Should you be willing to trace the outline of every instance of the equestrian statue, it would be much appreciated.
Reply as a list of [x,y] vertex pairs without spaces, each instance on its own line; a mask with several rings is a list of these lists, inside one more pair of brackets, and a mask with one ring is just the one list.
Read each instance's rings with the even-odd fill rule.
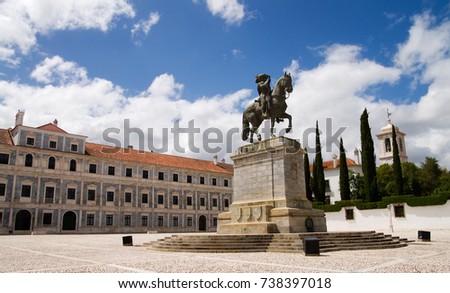
[[264,120],[269,119],[271,120],[271,127],[270,131],[271,137],[274,137],[273,131],[275,122],[279,123],[286,117],[289,121],[288,127],[285,129],[287,134],[292,128],[292,116],[286,113],[287,105],[285,101],[289,96],[293,89],[291,75],[286,73],[277,82],[273,90],[272,91],[270,85],[271,79],[269,74],[260,74],[256,76],[257,90],[260,97],[244,110],[242,124],[242,138],[245,142],[250,137],[250,143],[253,143],[253,135],[256,134],[258,141],[261,141],[261,136],[258,132],[258,129]]

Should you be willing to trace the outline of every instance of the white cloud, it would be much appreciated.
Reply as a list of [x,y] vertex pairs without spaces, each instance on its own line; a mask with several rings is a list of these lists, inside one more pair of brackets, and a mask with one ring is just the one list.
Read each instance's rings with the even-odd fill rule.
[[150,12],[149,15],[148,19],[144,20],[140,20],[138,23],[134,24],[132,29],[131,31],[132,37],[136,45],[140,45],[140,40],[138,40],[138,39],[141,33],[145,36],[147,36],[150,31],[152,27],[158,23],[160,19],[160,16],[158,12]]
[[[167,153],[212,159],[213,154],[207,152],[203,145],[203,133],[209,128],[214,128],[211,138],[220,130],[224,140],[230,127],[240,127],[234,121],[240,121],[240,104],[242,100],[250,98],[251,90],[240,90],[225,96],[202,97],[192,102],[182,98],[183,85],[176,82],[175,77],[167,73],[155,77],[146,90],[134,96],[126,96],[123,89],[109,81],[101,78],[89,78],[86,70],[74,62],[66,61],[57,55],[46,59],[37,65],[32,74],[33,78],[47,84],[42,86],[32,86],[18,82],[0,81],[0,127],[5,128],[11,127],[17,109],[25,109],[25,125],[38,126],[58,119],[60,127],[71,133],[87,135],[90,141],[108,144],[102,137],[104,130],[113,128],[120,129],[120,134],[109,136],[120,140],[123,146],[127,138],[137,149],[141,143],[146,151],[151,147],[162,148],[164,137],[163,132],[167,131],[168,135],[165,143],[168,147]],[[172,130],[175,120],[179,120],[179,127],[188,128],[191,120],[194,128],[198,128],[202,131],[195,135],[194,147],[200,149],[202,153],[196,153],[189,145],[188,135],[181,133],[179,137],[179,146],[184,149],[184,154],[175,148],[175,135]],[[125,135],[125,119],[129,120],[129,127],[142,130],[145,135],[140,141],[136,133]],[[211,148],[219,146],[218,156],[224,157],[227,149],[226,142],[218,144],[212,144]],[[228,148],[229,153],[240,144],[239,134],[235,134],[233,145]],[[148,129],[153,130],[153,135],[149,135]],[[153,138],[151,146],[148,138]]]
[[396,64],[407,72],[415,71],[422,68],[422,66],[438,62],[444,58],[448,57],[450,46],[450,21],[445,21],[439,25],[432,27],[435,21],[434,17],[427,13],[420,15],[416,15],[413,19],[414,23],[409,32],[409,39],[404,43],[399,45],[399,50],[395,57]]
[[[295,59],[285,70],[291,72],[294,83],[294,90],[287,101],[288,105],[287,112],[293,115],[294,133],[286,136],[302,140],[310,148],[314,147],[314,127],[317,119],[322,132],[322,145],[326,148],[326,137],[338,133],[339,127],[347,127],[342,134],[348,157],[353,158],[353,149],[360,146],[359,121],[362,111],[367,107],[373,138],[386,123],[386,107],[392,112],[393,123],[406,133],[406,148],[411,161],[419,163],[427,156],[436,157],[442,166],[450,167],[450,140],[450,116],[447,111],[450,100],[450,58],[445,44],[440,41],[449,37],[449,30],[443,29],[450,21],[446,21],[434,26],[420,20],[427,15],[414,18],[409,37],[400,45],[394,66],[385,66],[364,57],[362,48],[354,45],[335,44],[323,51],[323,61],[314,68],[304,70]],[[113,127],[120,129],[123,136],[124,119],[130,119],[130,127],[140,128],[145,135],[145,148],[148,148],[148,128],[154,129],[154,146],[162,146],[164,128],[168,129],[168,153],[181,155],[174,149],[175,140],[170,129],[177,120],[180,127],[189,128],[189,122],[193,120],[194,126],[201,129],[201,134],[195,134],[195,146],[201,148],[205,138],[203,134],[208,128],[220,130],[223,136],[235,128],[241,127],[242,105],[254,100],[254,91],[247,89],[238,89],[231,94],[201,97],[194,101],[183,99],[183,84],[178,83],[173,75],[166,73],[154,78],[146,90],[134,96],[126,96],[123,89],[102,78],[89,78],[85,70],[78,65],[55,56],[47,59],[37,65],[33,73],[34,78],[46,82],[61,82],[36,87],[14,82],[0,81],[0,127],[6,128],[12,126],[17,109],[26,109],[25,125],[36,126],[58,119],[62,128],[70,132],[88,135],[90,139],[101,143],[103,130]],[[406,104],[396,104],[371,96],[368,90],[376,86],[384,86],[397,82],[402,75],[409,74],[411,66],[400,66],[412,64],[423,72],[421,81],[428,85],[428,90],[417,102]],[[434,47],[436,53],[434,57],[425,53],[421,45],[412,46],[416,41],[416,34],[412,33],[413,28],[422,31],[431,44],[442,44]],[[211,159],[213,154],[205,152],[195,154],[189,151],[187,135],[180,134],[180,144],[186,151],[185,155]],[[229,155],[237,146],[241,145],[240,134],[232,134],[232,146],[221,145],[220,157]],[[336,145],[329,150],[324,149],[324,157],[330,160],[332,153],[339,153]],[[283,73],[272,73],[272,88]],[[131,134],[131,143],[138,147],[137,134]],[[404,56],[423,56],[417,61],[410,60]],[[287,125],[287,121],[277,125],[278,130]],[[327,124],[327,118],[332,118],[332,125]],[[308,137],[308,129],[313,130]],[[231,143],[224,137],[225,143]]]
[[47,58],[39,64],[36,67],[31,74],[31,77],[40,82],[45,83],[55,83],[55,82],[63,84],[64,83],[80,83],[82,84],[88,81],[87,73],[85,68],[79,67],[76,63],[72,62],[65,61],[59,56],[55,56],[51,58]]
[[26,0],[5,0],[0,2],[0,61],[5,62],[11,65],[17,65],[20,61],[19,54],[26,55],[37,43],[36,36],[39,34],[44,35],[54,31],[63,30],[86,29],[98,29],[102,31],[107,31],[113,24],[115,18],[122,15],[130,17],[134,17],[134,11],[131,5],[125,0],[67,0],[63,1],[53,0],[42,0],[38,1]]
[[206,0],[207,7],[210,12],[215,16],[219,16],[220,18],[224,19],[226,23],[230,25],[234,24],[239,25],[243,20],[245,16],[244,5],[240,4],[237,0]]

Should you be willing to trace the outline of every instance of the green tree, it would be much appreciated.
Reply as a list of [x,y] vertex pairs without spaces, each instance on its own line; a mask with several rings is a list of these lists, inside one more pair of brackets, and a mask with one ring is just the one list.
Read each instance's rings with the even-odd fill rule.
[[316,150],[315,159],[313,163],[313,181],[312,188],[316,201],[325,203],[326,201],[325,190],[326,186],[323,167],[323,162],[321,150],[320,135],[318,124],[318,121],[316,121]]
[[377,168],[377,178],[378,190],[380,197],[387,197],[395,194],[394,187],[395,183],[394,182],[393,170],[393,166],[389,164],[383,164]]
[[367,109],[364,110],[360,118],[361,145],[362,155],[362,165],[364,177],[364,192],[366,201],[375,202],[380,200],[378,190],[376,172],[376,168],[374,148],[373,141],[369,124],[368,120],[368,116]]
[[[404,193],[407,194],[413,194],[416,196],[420,196],[422,193],[420,184],[419,179],[420,174],[419,176],[420,169],[412,162],[404,162],[400,165],[402,165],[403,181]],[[379,178],[378,173],[377,174],[377,178]]]
[[442,172],[439,179],[439,187],[433,191],[435,192],[433,193],[450,192],[450,172],[446,170],[442,170]]
[[394,125],[392,125],[392,132],[393,154],[393,167],[394,183],[395,183],[394,187],[394,191],[395,195],[402,195],[404,194],[403,181],[403,177],[400,158],[399,155],[398,142],[397,144],[396,131]]
[[342,137],[340,139],[340,172],[339,181],[341,200],[350,200],[351,193],[350,190],[349,179],[349,175],[346,156]]
[[442,171],[438,163],[438,160],[432,157],[426,157],[424,162],[421,163],[420,174],[420,182],[422,189],[424,195],[431,195],[435,189],[439,186],[439,179],[442,173]]
[[306,196],[309,201],[313,201],[311,186],[311,179],[310,166],[308,154],[306,149],[305,147],[304,162],[304,170],[305,182],[306,192]]
[[354,200],[359,199],[363,199],[364,197],[364,181],[363,176],[351,170],[349,170],[349,182],[351,193],[351,199]]

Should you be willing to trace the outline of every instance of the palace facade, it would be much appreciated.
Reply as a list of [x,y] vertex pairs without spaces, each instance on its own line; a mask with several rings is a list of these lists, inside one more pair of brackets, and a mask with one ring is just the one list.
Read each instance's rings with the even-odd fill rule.
[[232,165],[221,162],[200,160],[136,150],[131,147],[119,148],[88,142],[86,136],[68,133],[59,127],[57,121],[37,127],[23,126],[24,112],[18,111],[14,128],[0,129],[0,234],[35,233],[111,233],[216,231],[218,214],[227,211],[232,199],[232,186],[233,170]]

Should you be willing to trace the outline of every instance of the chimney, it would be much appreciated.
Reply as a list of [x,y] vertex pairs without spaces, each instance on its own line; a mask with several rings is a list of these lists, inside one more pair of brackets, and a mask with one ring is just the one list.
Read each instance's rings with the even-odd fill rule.
[[217,165],[218,163],[217,159],[218,161],[218,156],[216,155],[214,155],[213,159],[214,157],[214,164]]
[[356,161],[356,162],[359,166],[361,164],[360,161],[360,154],[359,150],[355,147],[354,153]]
[[23,125],[24,116],[25,112],[20,110],[19,109],[15,117],[15,126]]
[[335,154],[334,153],[332,157],[333,159],[333,168],[337,168],[337,155]]

